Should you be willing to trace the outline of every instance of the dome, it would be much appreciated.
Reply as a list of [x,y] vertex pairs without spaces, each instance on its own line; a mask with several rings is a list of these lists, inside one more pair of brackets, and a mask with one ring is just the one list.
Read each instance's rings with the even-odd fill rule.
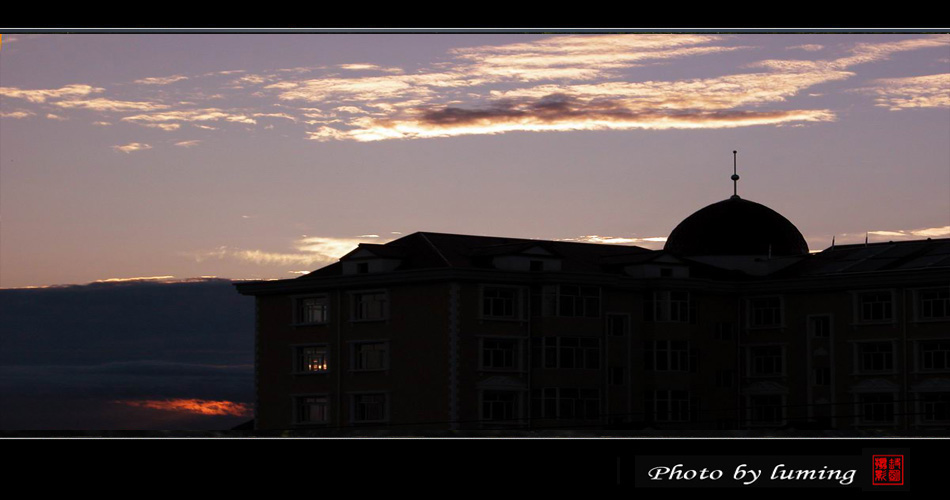
[[729,199],[702,208],[685,219],[672,231],[663,250],[677,254],[691,256],[723,256],[760,255],[787,256],[808,254],[808,247],[801,233],[788,219],[766,206],[735,196]]

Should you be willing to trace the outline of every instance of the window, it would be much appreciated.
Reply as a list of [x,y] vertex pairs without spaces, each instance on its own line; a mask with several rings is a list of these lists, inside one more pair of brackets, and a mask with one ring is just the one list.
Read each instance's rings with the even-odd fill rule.
[[542,306],[542,316],[580,317],[598,317],[600,313],[600,289],[596,287],[591,287],[571,285],[551,285],[543,287]]
[[353,320],[359,321],[382,320],[388,318],[388,298],[386,292],[380,291],[378,292],[362,292],[353,294]]
[[784,421],[784,397],[781,395],[754,395],[749,397],[749,408],[751,423],[754,425],[781,425]]
[[830,385],[830,381],[831,373],[830,367],[820,367],[813,370],[814,378],[814,385],[821,386],[826,386]]
[[733,339],[733,333],[735,329],[735,324],[730,322],[716,322],[714,325],[714,330],[713,335],[714,339],[718,340],[727,341]]
[[661,390],[657,391],[645,391],[645,411],[648,417],[657,422],[681,422],[690,421],[693,414],[690,402],[695,403],[699,400],[691,400],[689,391],[680,390]]
[[781,326],[783,321],[782,314],[782,302],[780,297],[765,297],[749,299],[749,326],[754,328],[777,327]]
[[689,343],[686,341],[672,341],[661,340],[657,341],[644,341],[645,369],[649,370],[664,371],[690,371],[690,358]]
[[690,312],[690,297],[689,292],[677,291],[658,291],[648,295],[647,303],[645,306],[645,321],[668,322],[689,322],[691,317]]
[[856,344],[857,358],[859,371],[864,372],[874,372],[889,371],[893,370],[893,344],[890,342],[866,342]]
[[518,352],[519,340],[513,339],[484,338],[482,341],[482,362],[481,366],[483,369],[498,370],[515,370],[519,368],[518,357]]
[[625,371],[624,367],[610,367],[608,371],[608,377],[610,385],[624,385]]
[[544,262],[540,260],[531,260],[529,263],[529,272],[540,272],[544,270]]
[[831,318],[828,316],[813,316],[808,318],[808,328],[812,337],[819,338],[827,338],[830,336],[831,322]]
[[296,348],[295,372],[304,374],[319,373],[324,373],[328,371],[328,359],[327,348],[324,346],[303,346]]
[[519,288],[512,287],[486,286],[482,288],[482,317],[487,318],[512,319],[520,319],[521,315],[520,308],[520,302],[521,292]]
[[716,375],[716,386],[722,388],[728,388],[733,386],[735,377],[735,373],[734,370],[725,369],[727,370],[717,370]]
[[329,410],[328,397],[323,394],[318,396],[300,396],[295,398],[295,423],[302,424],[327,423]]
[[893,320],[892,299],[892,293],[889,291],[879,291],[877,292],[865,292],[857,294],[858,308],[858,317],[860,322],[885,322]]
[[360,262],[362,263],[357,263],[356,267],[358,275],[359,274],[365,274],[369,273],[369,263],[367,262]]
[[600,369],[600,344],[598,338],[574,337],[534,337],[532,341],[532,364],[534,368]]
[[945,423],[950,422],[950,393],[946,392],[928,392],[918,394],[919,405],[921,414],[921,420],[925,423]]
[[918,344],[918,365],[920,370],[925,371],[939,371],[950,370],[950,341],[920,341]]
[[532,389],[532,418],[573,419],[599,419],[600,394],[598,389],[557,388]]
[[353,344],[353,370],[360,371],[383,370],[388,369],[388,358],[389,350],[388,343],[384,342],[360,342]]
[[313,297],[305,297],[297,298],[295,302],[295,322],[298,324],[319,324],[328,322],[329,318],[329,300],[327,296],[315,296]]
[[373,394],[354,394],[352,397],[352,407],[353,413],[352,420],[355,422],[378,422],[388,420],[387,407],[387,394],[375,393]]
[[629,316],[625,314],[608,314],[606,320],[608,334],[612,336],[623,336],[628,332],[629,324]]
[[917,307],[918,319],[923,320],[945,320],[950,319],[950,288],[935,288],[933,289],[918,290],[917,295]]
[[861,423],[894,423],[894,398],[893,394],[887,393],[868,393],[857,395],[858,407],[857,415]]
[[759,346],[757,347],[751,347],[749,351],[750,355],[750,361],[749,370],[750,376],[781,376],[784,372],[784,350],[782,346]]
[[519,393],[514,391],[485,390],[482,394],[482,420],[511,423],[518,418],[518,405]]

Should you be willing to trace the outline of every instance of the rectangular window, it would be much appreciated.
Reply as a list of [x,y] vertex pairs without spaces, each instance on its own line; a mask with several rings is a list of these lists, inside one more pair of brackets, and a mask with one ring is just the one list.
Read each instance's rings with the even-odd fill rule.
[[532,368],[600,369],[600,343],[598,338],[578,337],[534,337],[532,341]]
[[504,339],[486,338],[482,340],[482,368],[494,370],[515,370],[519,368],[518,357],[519,345],[520,341],[516,339]]
[[353,294],[353,319],[357,321],[382,320],[388,318],[388,298],[386,292],[362,292]]
[[582,419],[587,420],[599,418],[600,394],[599,389],[557,388],[532,389],[532,418],[569,419]]
[[827,338],[830,336],[831,320],[830,316],[813,316],[808,319],[808,328],[812,337],[819,338]]
[[520,310],[520,299],[521,293],[520,289],[511,287],[486,286],[482,288],[482,316],[486,318],[513,319],[518,319],[521,317]]
[[675,390],[661,390],[657,391],[645,391],[645,410],[647,414],[653,421],[662,422],[685,422],[691,420],[691,400],[689,391]]
[[893,318],[892,294],[888,291],[881,291],[877,292],[865,292],[858,294],[857,298],[858,304],[858,314],[860,322],[882,322],[891,321]]
[[749,406],[751,422],[754,425],[781,425],[784,420],[784,399],[782,395],[755,395],[749,397]]
[[606,325],[608,334],[612,336],[622,336],[627,334],[629,327],[629,316],[624,314],[608,314],[606,320],[607,325]]
[[327,396],[301,396],[295,398],[295,422],[299,424],[318,423],[327,423],[329,407]]
[[353,345],[353,369],[359,371],[382,370],[388,369],[388,358],[389,350],[388,343],[384,342],[361,342]]
[[779,376],[783,374],[784,364],[784,350],[782,346],[759,346],[750,348],[750,361],[749,372],[751,376]]
[[328,371],[328,356],[326,347],[303,346],[305,347],[296,347],[295,371],[298,373],[324,373]]
[[547,316],[574,317],[600,317],[600,289],[596,287],[569,285],[549,285],[543,287],[542,304],[542,315]]
[[353,422],[377,422],[387,420],[387,394],[376,393],[378,394],[353,394]]
[[610,367],[608,372],[609,384],[612,385],[623,385],[625,380],[625,371],[624,367]]
[[667,322],[689,322],[691,309],[689,292],[679,291],[658,291],[648,295],[649,299],[645,307],[647,309],[645,317],[646,321]]
[[932,392],[928,393],[919,393],[918,396],[921,412],[921,420],[926,423],[945,423],[950,422],[950,393],[944,392]]
[[830,385],[830,380],[831,372],[830,367],[820,367],[813,370],[814,376],[814,385],[821,386],[826,386]]
[[714,325],[714,333],[713,337],[717,340],[727,341],[732,339],[735,328],[735,324],[730,322],[716,322]]
[[887,393],[858,394],[858,415],[861,423],[894,423],[894,398],[893,394]]
[[894,359],[893,344],[890,342],[865,342],[856,344],[856,348],[858,357],[858,367],[861,372],[874,372],[889,371],[893,370],[893,357]]
[[782,311],[782,302],[780,297],[765,297],[749,299],[749,326],[754,328],[759,327],[778,327],[783,324]]
[[918,344],[918,351],[919,369],[923,371],[941,371],[950,370],[950,341],[920,341]]
[[329,300],[327,296],[316,296],[314,297],[307,297],[297,298],[295,302],[295,320],[297,324],[318,324],[327,323],[329,319]]
[[690,371],[690,356],[689,343],[686,341],[674,341],[661,340],[657,341],[644,341],[645,369],[649,370],[664,371]]
[[514,391],[507,391],[487,390],[482,393],[482,420],[501,422],[514,423],[518,416],[518,403],[519,393]]
[[943,320],[950,319],[950,288],[943,287],[941,288],[918,290],[917,295],[918,319],[925,320]]

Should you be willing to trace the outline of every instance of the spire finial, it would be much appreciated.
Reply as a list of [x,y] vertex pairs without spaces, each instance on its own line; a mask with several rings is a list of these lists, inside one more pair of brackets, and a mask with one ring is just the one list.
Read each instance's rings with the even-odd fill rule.
[[739,199],[737,192],[737,182],[740,178],[737,174],[736,158],[737,152],[736,150],[733,151],[734,159],[734,172],[730,179],[734,182],[734,193],[731,199]]

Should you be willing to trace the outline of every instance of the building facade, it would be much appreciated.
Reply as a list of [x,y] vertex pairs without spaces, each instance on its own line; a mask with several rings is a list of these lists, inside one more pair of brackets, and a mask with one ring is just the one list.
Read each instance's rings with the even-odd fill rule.
[[663,251],[636,247],[418,232],[383,245],[363,244],[335,263],[296,279],[237,284],[240,293],[256,296],[256,427],[260,429],[342,429],[358,427],[399,430],[536,429],[561,430],[648,429],[946,429],[950,424],[950,239],[837,246],[812,255],[795,225],[767,207],[735,196],[694,213],[672,232]]

